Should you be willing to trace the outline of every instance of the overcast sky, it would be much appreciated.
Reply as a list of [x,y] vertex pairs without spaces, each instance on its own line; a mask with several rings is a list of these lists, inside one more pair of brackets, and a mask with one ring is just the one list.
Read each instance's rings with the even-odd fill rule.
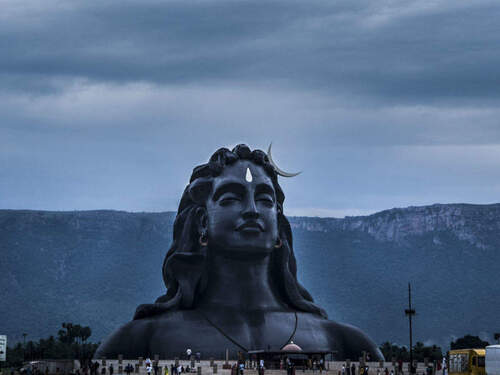
[[491,203],[500,201],[500,3],[496,1],[453,0],[381,1],[165,1],[41,1],[0,0],[0,208],[59,210],[114,209],[133,211],[174,211],[194,166],[205,162],[216,149],[242,143],[265,150],[272,140],[275,163],[288,172],[303,171],[297,178],[280,179],[286,195],[286,215],[335,216],[366,214],[389,208],[438,203]]

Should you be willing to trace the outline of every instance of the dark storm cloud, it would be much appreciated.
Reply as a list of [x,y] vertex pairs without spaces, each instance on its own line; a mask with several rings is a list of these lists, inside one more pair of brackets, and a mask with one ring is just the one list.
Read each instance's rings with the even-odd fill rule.
[[204,162],[220,146],[230,147],[242,142],[263,150],[274,140],[276,157],[283,170],[304,170],[300,178],[282,182],[287,195],[287,210],[298,215],[335,215],[367,213],[388,207],[457,202],[486,203],[499,200],[500,175],[490,172],[500,169],[499,44],[500,5],[496,2],[443,0],[421,1],[388,0],[371,2],[331,1],[52,1],[46,2],[9,0],[1,2],[0,23],[0,208],[166,210],[175,209],[193,167]]
[[75,8],[26,10],[30,19],[19,26],[19,18],[3,27],[2,47],[7,58],[1,64],[2,71],[12,76],[27,74],[54,76],[71,76],[108,81],[190,82],[209,79],[225,79],[238,77],[266,53],[265,48],[250,45],[261,39],[265,39],[301,15],[307,8],[298,4],[288,7],[283,3],[264,3],[258,6],[252,2],[170,2],[166,3],[138,2],[123,2],[112,4],[81,5]]
[[82,2],[76,5],[58,3],[51,7],[18,7],[12,4],[2,17],[0,45],[3,56],[0,62],[3,90],[39,91],[60,89],[65,80],[76,78],[99,82],[173,84],[197,83],[226,84],[230,82],[272,84],[368,98],[375,102],[426,102],[497,98],[500,93],[500,51],[497,47],[500,33],[500,5],[486,2],[459,4],[455,2],[374,2],[370,5],[358,2],[228,1],[170,2]]

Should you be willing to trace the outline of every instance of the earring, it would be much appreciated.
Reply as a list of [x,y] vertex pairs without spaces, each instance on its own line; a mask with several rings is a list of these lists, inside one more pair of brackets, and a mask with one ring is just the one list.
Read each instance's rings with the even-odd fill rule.
[[207,246],[208,244],[208,236],[206,230],[205,231],[204,229],[199,238],[199,244],[202,246]]
[[277,242],[274,246],[274,248],[281,248],[283,244],[281,239],[282,238],[278,237],[278,241]]

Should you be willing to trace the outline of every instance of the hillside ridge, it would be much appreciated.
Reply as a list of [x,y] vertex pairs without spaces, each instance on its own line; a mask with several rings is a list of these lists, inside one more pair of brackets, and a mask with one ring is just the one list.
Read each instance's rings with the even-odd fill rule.
[[[487,336],[490,330],[498,331],[497,318],[500,302],[490,297],[498,294],[496,287],[499,282],[497,267],[500,262],[500,205],[448,204],[389,209],[365,216],[350,216],[342,218],[288,217],[292,228],[300,282],[307,288],[318,304],[326,309],[331,319],[356,325],[370,334],[377,343],[387,340],[406,343],[407,323],[402,314],[407,303],[407,283],[411,282],[415,292],[415,305],[419,313],[415,320],[415,339],[445,345],[453,338],[468,333]],[[0,309],[0,333],[9,335],[9,342],[19,341],[26,330],[31,338],[46,337],[59,329],[62,322],[69,321],[92,326],[94,341],[100,340],[114,329],[131,319],[136,307],[142,303],[150,303],[165,292],[160,266],[171,243],[175,212],[133,212],[110,210],[66,211],[17,210],[3,209],[0,214],[0,299],[7,308]],[[472,322],[465,327],[463,321]]]

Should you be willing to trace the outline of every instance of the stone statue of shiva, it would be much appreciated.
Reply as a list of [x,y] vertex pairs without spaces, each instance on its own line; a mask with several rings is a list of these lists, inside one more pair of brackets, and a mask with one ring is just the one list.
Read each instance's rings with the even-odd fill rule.
[[174,225],[173,242],[163,262],[163,277],[167,291],[152,304],[141,305],[137,308],[133,320],[116,330],[98,348],[94,358],[117,358],[120,353],[126,358],[144,357],[154,354],[173,359],[188,348],[201,353],[203,358],[221,358],[228,348],[232,359],[239,352],[258,350],[278,351],[292,340],[305,351],[333,351],[337,360],[349,359],[357,360],[365,350],[375,360],[383,359],[381,352],[370,338],[357,328],[328,320],[325,311],[315,304],[310,294],[297,280],[297,268],[290,225],[283,212],[284,194],[278,182],[278,171],[266,153],[259,150],[251,151],[247,145],[238,145],[232,151],[222,147],[212,155],[208,163],[196,167],[182,196]]

